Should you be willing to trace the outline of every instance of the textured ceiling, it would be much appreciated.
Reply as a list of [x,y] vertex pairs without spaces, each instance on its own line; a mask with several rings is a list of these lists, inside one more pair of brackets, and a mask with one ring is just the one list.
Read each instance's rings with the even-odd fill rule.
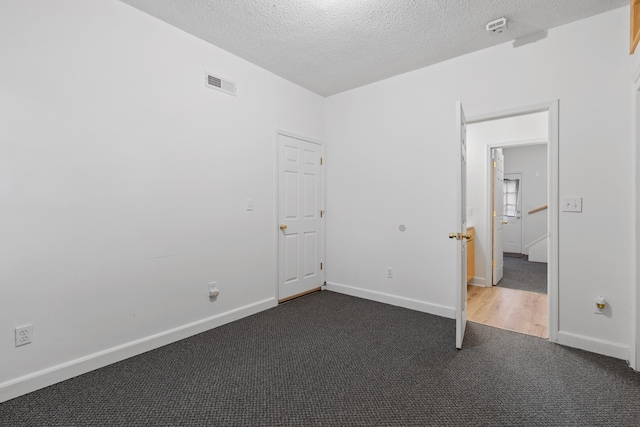
[[[120,0],[145,12],[323,96],[327,96],[498,44],[522,38],[561,25],[629,4],[629,0],[253,0]],[[508,30],[501,34],[492,34],[485,31],[485,23],[503,16],[508,19]]]

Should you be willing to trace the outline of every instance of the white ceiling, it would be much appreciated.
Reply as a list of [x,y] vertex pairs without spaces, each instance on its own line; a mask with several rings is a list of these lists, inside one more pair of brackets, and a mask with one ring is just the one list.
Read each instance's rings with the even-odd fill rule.
[[[537,34],[543,38],[545,30],[610,10],[629,5],[629,0],[120,0],[145,12],[323,96],[327,96],[498,44]],[[501,34],[487,33],[485,23],[503,16],[508,19],[508,30]]]

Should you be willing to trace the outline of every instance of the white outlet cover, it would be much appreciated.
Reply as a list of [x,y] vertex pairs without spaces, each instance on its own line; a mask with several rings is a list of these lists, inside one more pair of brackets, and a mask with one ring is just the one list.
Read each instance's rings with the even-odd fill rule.
[[566,212],[582,212],[582,197],[563,197],[561,203],[561,211]]
[[16,327],[15,332],[15,345],[16,347],[28,344],[32,342],[33,334],[33,325],[25,325],[20,327]]

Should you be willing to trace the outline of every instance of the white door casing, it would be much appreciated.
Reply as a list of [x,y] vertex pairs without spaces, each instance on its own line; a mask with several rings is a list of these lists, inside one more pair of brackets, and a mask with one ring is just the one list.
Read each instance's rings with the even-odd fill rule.
[[461,102],[459,100],[456,104],[456,118],[457,136],[456,145],[460,146],[458,165],[457,178],[457,216],[456,221],[460,231],[456,233],[458,237],[456,244],[460,244],[456,252],[457,263],[456,274],[456,348],[461,350],[466,328],[467,286],[466,275],[466,237],[467,233],[466,212],[466,122]]
[[501,148],[493,149],[493,163],[492,167],[493,173],[492,185],[493,189],[493,213],[492,211],[493,223],[492,278],[492,284],[497,285],[503,277],[504,270],[503,249],[503,203],[504,193],[503,188],[504,166],[504,157]]
[[522,175],[518,173],[519,174],[504,174],[504,180],[517,180],[518,184],[518,193],[516,205],[516,216],[504,216],[504,221],[505,221],[503,229],[503,248],[504,252],[516,253],[518,254],[522,253]]
[[[491,152],[493,148],[533,145],[544,143],[548,144],[547,157],[548,172],[547,181],[548,208],[547,212],[548,226],[548,272],[547,276],[548,302],[548,323],[549,341],[558,343],[559,321],[559,255],[559,189],[558,185],[559,175],[559,99],[555,99],[539,103],[476,115],[468,119],[468,123],[478,123],[544,111],[548,111],[548,134],[546,139],[540,140],[504,142],[485,145],[486,164],[487,168],[486,175],[487,179],[486,188],[490,189],[492,182],[491,169]],[[486,197],[487,214],[483,217],[487,218],[486,229],[490,231],[493,220],[490,212],[493,197],[490,191],[486,191]],[[492,244],[493,233],[488,232],[485,236],[485,245],[488,249]],[[485,271],[491,271],[491,257],[486,257]]]
[[283,300],[320,287],[324,284],[323,259],[323,181],[322,168],[323,146],[317,142],[278,132],[278,251],[279,255],[278,270],[278,299]]

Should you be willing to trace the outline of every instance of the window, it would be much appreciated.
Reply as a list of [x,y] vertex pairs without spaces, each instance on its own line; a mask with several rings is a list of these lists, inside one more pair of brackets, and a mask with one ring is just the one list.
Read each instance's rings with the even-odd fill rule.
[[517,213],[517,203],[519,195],[519,179],[504,179],[503,183],[504,187],[504,209],[503,214],[504,216],[515,217]]

